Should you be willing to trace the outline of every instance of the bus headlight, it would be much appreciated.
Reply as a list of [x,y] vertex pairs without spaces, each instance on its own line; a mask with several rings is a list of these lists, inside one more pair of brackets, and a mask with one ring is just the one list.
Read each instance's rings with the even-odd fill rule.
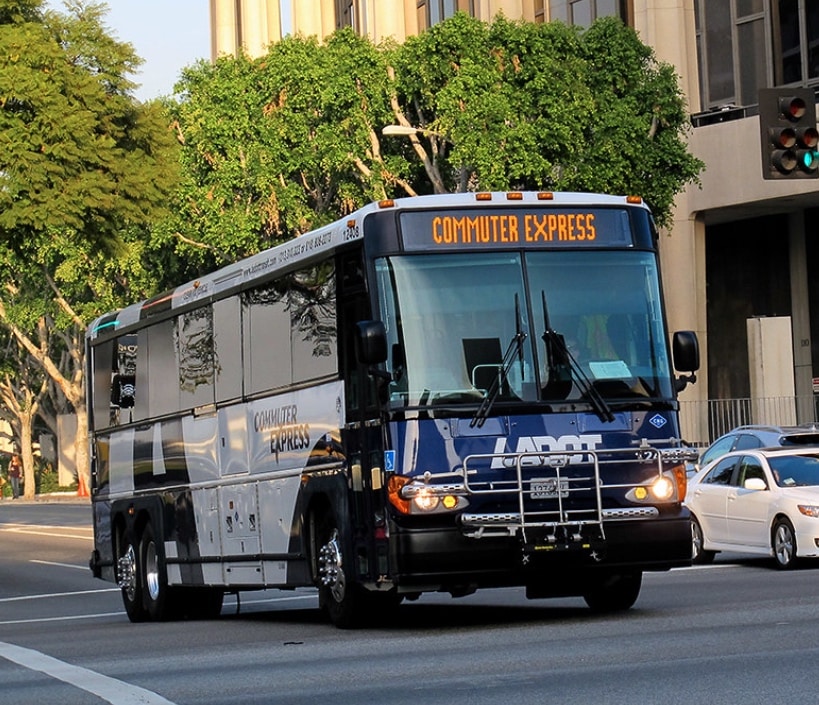
[[687,489],[687,479],[683,465],[675,467],[670,471],[654,477],[650,482],[630,489],[626,494],[626,498],[631,501],[640,503],[673,502],[680,502],[684,500]]
[[417,508],[422,512],[432,512],[437,508],[440,502],[440,498],[427,487],[422,487],[413,498],[412,501]]
[[427,484],[404,476],[392,475],[388,481],[388,496],[391,504],[402,514],[422,514],[441,513],[461,510],[469,505],[467,498],[459,493],[463,490],[462,486],[440,485]]
[[661,501],[667,501],[674,495],[674,486],[671,480],[667,476],[663,475],[654,481],[650,489],[655,498]]

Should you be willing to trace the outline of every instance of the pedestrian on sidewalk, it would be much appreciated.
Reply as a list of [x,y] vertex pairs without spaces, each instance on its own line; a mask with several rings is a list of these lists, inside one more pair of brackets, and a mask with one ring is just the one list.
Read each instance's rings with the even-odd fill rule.
[[17,499],[20,495],[20,481],[22,474],[22,467],[20,459],[18,455],[14,454],[11,459],[8,472],[12,487],[12,499]]

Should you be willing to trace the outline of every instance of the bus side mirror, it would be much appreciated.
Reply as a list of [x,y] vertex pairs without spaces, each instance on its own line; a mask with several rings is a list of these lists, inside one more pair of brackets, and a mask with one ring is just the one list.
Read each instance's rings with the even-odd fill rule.
[[359,362],[366,365],[375,365],[387,361],[387,339],[385,327],[382,321],[357,321],[355,344],[356,357]]
[[697,382],[695,373],[700,367],[700,358],[698,340],[695,331],[676,331],[673,336],[672,349],[673,361],[675,369],[682,372],[687,372],[691,374],[675,378],[675,386],[677,391],[681,391],[690,383]]

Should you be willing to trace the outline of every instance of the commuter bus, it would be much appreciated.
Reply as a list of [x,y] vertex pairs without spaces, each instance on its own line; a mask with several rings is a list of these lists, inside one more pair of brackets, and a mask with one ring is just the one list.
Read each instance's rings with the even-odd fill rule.
[[584,194],[511,192],[425,196],[376,202],[332,223],[143,302],[100,317],[87,328],[87,363],[95,545],[90,563],[95,576],[117,583],[131,621],[218,616],[225,592],[316,586],[320,605],[336,625],[347,628],[431,590],[462,596],[484,587],[522,586],[528,597],[579,596],[595,611],[628,610],[639,596],[643,572],[690,565],[692,543],[685,497],[687,451],[680,439],[676,393],[693,379],[700,360],[696,338],[691,331],[667,332],[658,270],[657,235],[650,212],[639,198]]

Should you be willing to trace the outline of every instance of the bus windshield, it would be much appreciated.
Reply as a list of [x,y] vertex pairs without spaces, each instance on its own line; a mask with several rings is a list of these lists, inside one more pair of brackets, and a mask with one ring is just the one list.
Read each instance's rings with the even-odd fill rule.
[[534,401],[584,403],[593,395],[606,400],[672,398],[672,381],[662,314],[656,257],[649,252],[631,250],[539,251],[522,252],[481,252],[383,257],[376,261],[380,314],[387,328],[389,347],[390,399],[393,406],[415,406],[431,404],[475,404],[492,392],[498,401]]

